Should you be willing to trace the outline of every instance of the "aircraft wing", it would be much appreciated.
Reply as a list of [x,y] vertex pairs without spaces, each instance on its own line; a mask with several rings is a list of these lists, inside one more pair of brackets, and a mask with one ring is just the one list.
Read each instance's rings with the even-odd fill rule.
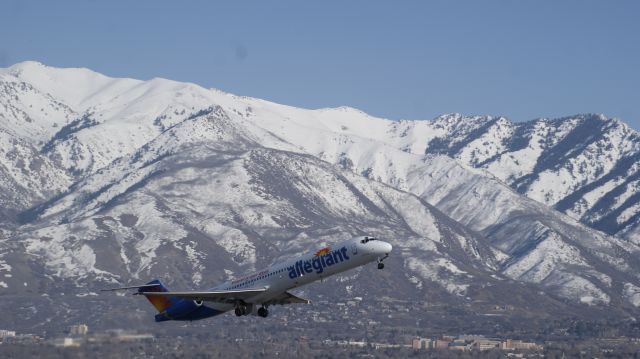
[[277,305],[292,304],[298,303],[305,304],[309,304],[310,302],[309,300],[302,298],[288,292],[283,292],[283,293],[271,299],[263,304],[270,305],[274,305],[279,304]]
[[176,291],[158,292],[142,292],[134,293],[137,295],[154,296],[175,297],[190,300],[199,300],[222,303],[228,303],[232,304],[239,300],[246,300],[267,290],[264,288],[257,288],[255,289],[233,290],[209,291],[196,291],[180,292]]

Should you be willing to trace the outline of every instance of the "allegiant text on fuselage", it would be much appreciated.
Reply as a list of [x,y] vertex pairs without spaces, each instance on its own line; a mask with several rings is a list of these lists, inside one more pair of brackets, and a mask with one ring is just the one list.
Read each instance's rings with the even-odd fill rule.
[[347,248],[343,246],[342,248],[313,258],[309,260],[299,260],[293,265],[288,267],[289,277],[292,279],[314,271],[318,274],[321,274],[325,268],[350,259],[347,253]]

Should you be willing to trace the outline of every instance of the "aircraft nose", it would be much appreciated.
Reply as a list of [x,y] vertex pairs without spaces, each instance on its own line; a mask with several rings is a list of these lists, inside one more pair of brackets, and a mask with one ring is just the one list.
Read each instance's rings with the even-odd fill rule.
[[384,242],[379,242],[379,251],[384,254],[389,254],[392,250],[392,246],[390,243]]

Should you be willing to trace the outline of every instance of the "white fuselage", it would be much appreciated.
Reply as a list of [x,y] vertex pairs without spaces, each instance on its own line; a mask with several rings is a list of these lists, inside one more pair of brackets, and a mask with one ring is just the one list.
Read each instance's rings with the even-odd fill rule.
[[[387,255],[391,252],[392,247],[389,243],[368,237],[358,237],[322,248],[297,258],[276,264],[264,269],[221,284],[211,290],[238,290],[256,288],[265,288],[267,290],[245,301],[247,304],[254,305],[266,303],[289,290],[368,263]],[[210,303],[209,306],[220,311],[228,311],[235,307],[231,304]]]

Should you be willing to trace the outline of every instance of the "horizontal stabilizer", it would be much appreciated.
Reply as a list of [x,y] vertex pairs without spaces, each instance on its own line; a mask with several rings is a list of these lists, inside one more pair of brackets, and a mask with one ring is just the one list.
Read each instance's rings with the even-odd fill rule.
[[156,283],[152,284],[148,284],[132,286],[122,287],[103,289],[99,290],[104,292],[107,291],[127,290],[129,289],[143,289],[161,286],[161,284],[159,283]]
[[227,290],[218,291],[199,291],[179,292],[175,291],[163,292],[140,292],[135,294],[144,295],[150,297],[159,296],[172,297],[190,300],[198,300],[222,303],[234,303],[239,300],[241,301],[246,300],[267,290],[264,288],[258,288],[256,289],[235,290],[225,291]]

